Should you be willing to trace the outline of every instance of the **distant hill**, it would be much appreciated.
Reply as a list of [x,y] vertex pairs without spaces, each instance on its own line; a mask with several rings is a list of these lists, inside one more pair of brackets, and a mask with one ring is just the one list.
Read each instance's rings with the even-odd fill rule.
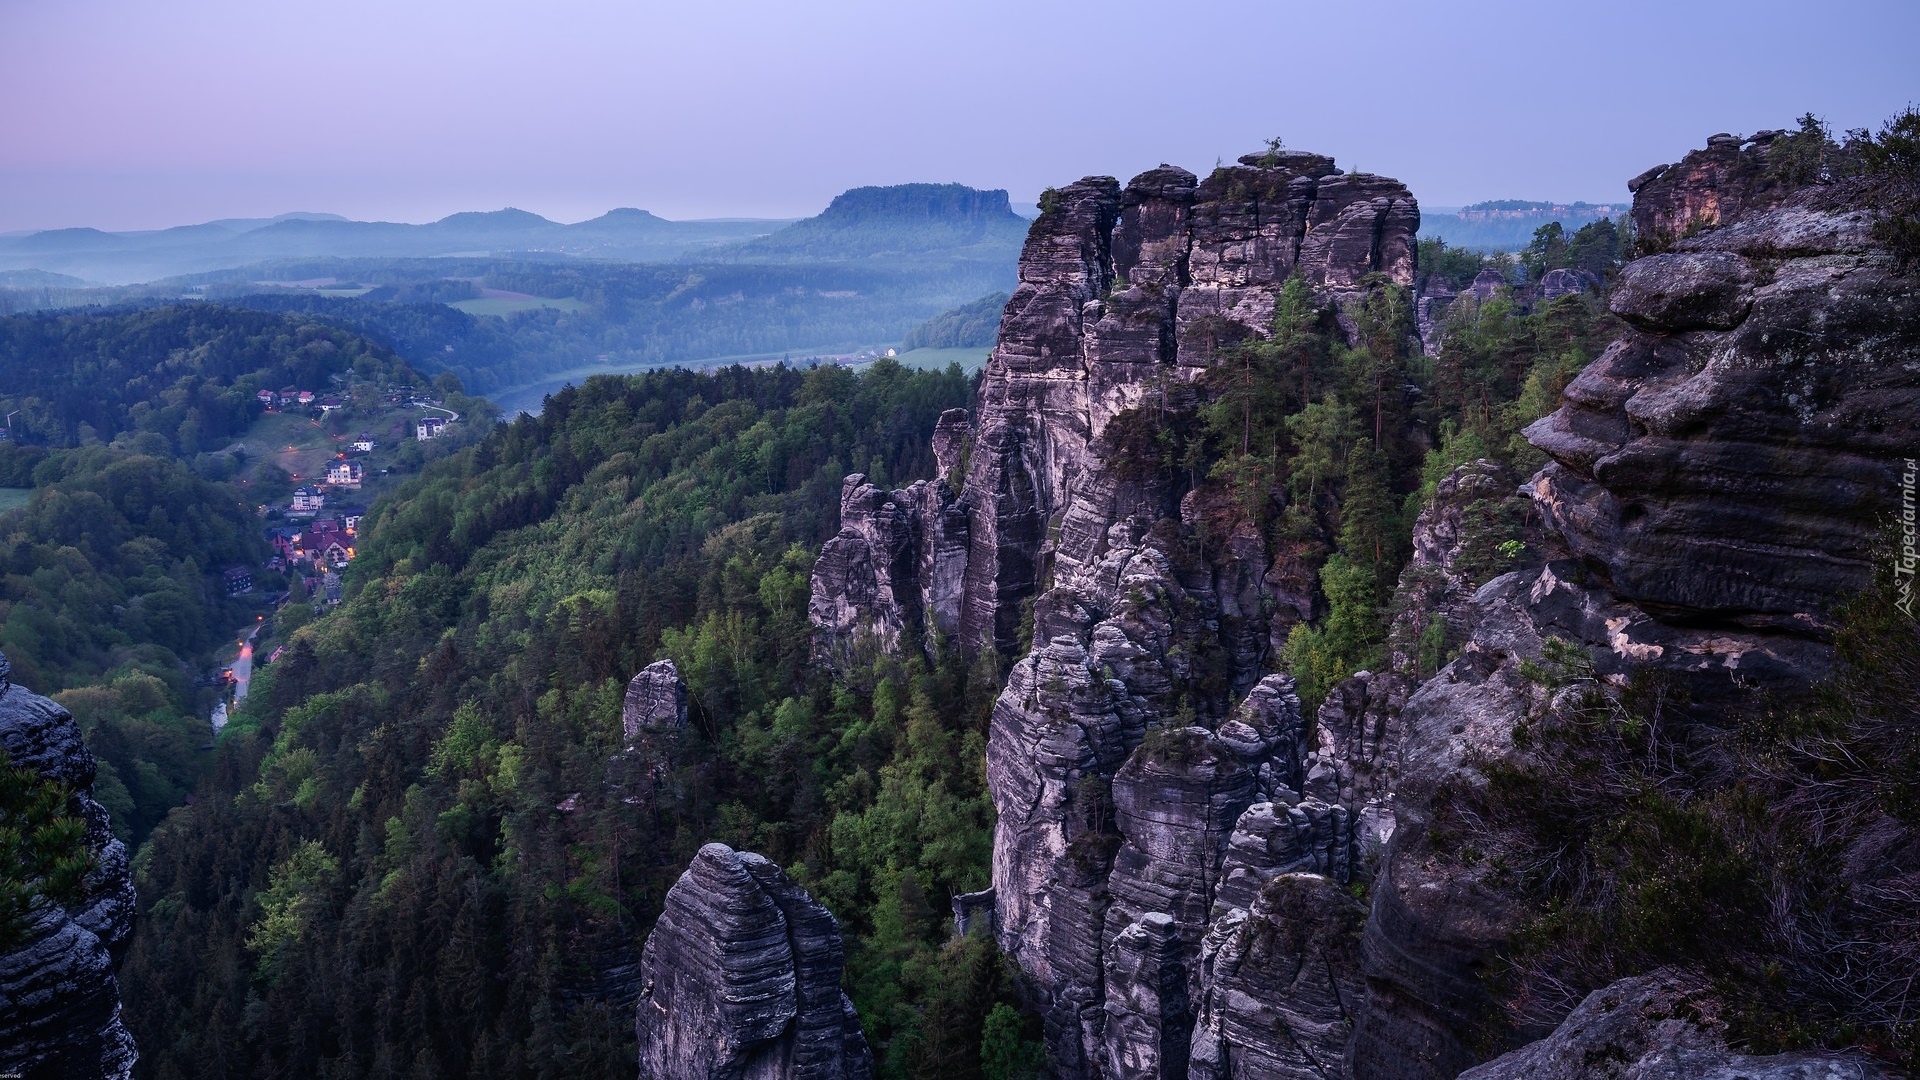
[[1012,211],[1006,190],[978,190],[960,184],[917,184],[854,188],[838,196],[822,214],[792,224],[770,235],[689,257],[704,261],[765,262],[810,262],[929,257],[1005,260],[1011,268],[1031,223]]
[[994,344],[1002,312],[1009,298],[1009,293],[997,292],[935,316],[907,333],[901,343],[901,350],[989,347]]
[[329,215],[292,214],[269,220],[233,219],[149,232],[110,233],[94,229],[60,229],[0,239],[0,271],[42,270],[116,284],[127,284],[267,262],[303,258],[411,258],[504,253],[541,253],[635,262],[663,262],[700,249],[742,241],[775,230],[786,222],[742,219],[719,221],[671,221],[637,209],[618,209],[586,222],[562,224],[510,207],[499,211],[459,213],[426,225],[353,221]]
[[1527,245],[1536,229],[1549,222],[1559,221],[1570,234],[1582,225],[1605,218],[1620,219],[1630,208],[1625,204],[1562,203],[1518,200],[1493,200],[1459,208],[1432,208],[1423,213],[1420,230],[1423,237],[1439,236],[1451,247],[1493,251],[1518,251]]
[[26,270],[0,270],[0,288],[76,288],[88,286],[90,283],[83,279],[69,275],[33,269]]

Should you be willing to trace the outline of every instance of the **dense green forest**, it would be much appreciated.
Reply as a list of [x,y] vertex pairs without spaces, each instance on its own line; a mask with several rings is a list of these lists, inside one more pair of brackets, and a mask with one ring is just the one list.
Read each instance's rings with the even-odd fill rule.
[[[939,412],[969,401],[968,379],[881,363],[859,377],[838,368],[684,371],[592,380],[428,472],[375,510],[345,606],[297,634],[221,741],[215,773],[197,804],[175,811],[138,862],[146,921],[121,977],[151,1076],[285,1075],[374,1076],[421,1067],[444,1076],[629,1076],[632,1024],[615,999],[665,891],[700,844],[715,839],[760,851],[790,868],[839,912],[849,939],[850,984],[893,1075],[925,1075],[919,1063],[977,1050],[1003,976],[983,942],[946,945],[945,896],[985,885],[989,847],[982,737],[999,672],[945,661],[881,663],[837,684],[809,662],[805,612],[811,554],[833,531],[841,476],[857,468],[896,482],[933,473],[928,437]],[[663,778],[620,748],[623,682],[660,655],[674,657],[691,686],[694,719]]]
[[425,385],[394,353],[340,328],[296,317],[197,304],[162,309],[34,315],[0,319],[5,391],[16,437],[0,443],[0,486],[31,489],[24,505],[0,513],[0,641],[18,681],[59,701],[74,713],[101,764],[95,791],[121,837],[137,843],[192,790],[210,761],[208,714],[216,692],[197,684],[238,626],[255,621],[265,607],[228,596],[218,575],[232,565],[258,567],[269,554],[254,504],[231,482],[237,454],[223,452],[261,412],[254,390],[291,384],[324,389],[337,377]]
[[416,377],[394,353],[349,331],[313,320],[205,304],[186,304],[143,310],[43,313],[0,318],[0,409],[14,414],[7,425],[15,439],[36,444],[66,446],[110,442],[125,432],[154,436],[139,445],[155,452],[187,456],[222,448],[260,416],[255,391],[291,385],[318,391],[349,375],[382,383],[407,383]]

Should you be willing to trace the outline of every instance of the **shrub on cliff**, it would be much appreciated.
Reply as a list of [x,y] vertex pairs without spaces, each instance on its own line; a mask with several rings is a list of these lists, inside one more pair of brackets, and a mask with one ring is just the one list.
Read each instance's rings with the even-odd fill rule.
[[1519,763],[1486,763],[1487,785],[1450,788],[1439,801],[1433,843],[1453,862],[1486,866],[1533,909],[1496,981],[1515,1023],[1552,1022],[1592,989],[1664,966],[1691,968],[1710,978],[1728,1008],[1733,1035],[1751,1049],[1768,1052],[1811,1046],[1861,1047],[1911,1068],[1920,1062],[1920,879],[1913,854],[1920,830],[1920,627],[1894,607],[1892,583],[1884,579],[1841,612],[1836,672],[1798,699],[1775,698],[1731,718],[1694,706],[1672,684],[1646,677],[1619,688],[1598,680],[1580,650],[1557,646],[1531,673],[1552,691],[1552,704],[1515,730]]

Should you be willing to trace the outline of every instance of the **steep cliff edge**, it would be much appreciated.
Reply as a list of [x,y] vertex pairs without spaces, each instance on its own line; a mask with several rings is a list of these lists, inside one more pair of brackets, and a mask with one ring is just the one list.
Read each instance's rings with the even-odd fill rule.
[[[1553,459],[1526,488],[1548,524],[1538,567],[1491,580],[1453,617],[1466,625],[1461,656],[1411,694],[1402,710],[1397,830],[1376,888],[1365,937],[1366,996],[1350,1063],[1356,1077],[1450,1077],[1514,1038],[1547,1033],[1509,1018],[1488,993],[1486,976],[1521,919],[1513,881],[1484,850],[1463,858],[1458,841],[1436,839],[1435,797],[1484,786],[1489,773],[1533,757],[1515,730],[1564,705],[1537,674],[1556,647],[1607,686],[1669,686],[1703,732],[1772,691],[1803,691],[1831,669],[1834,607],[1873,582],[1873,554],[1900,502],[1900,465],[1920,452],[1920,292],[1871,237],[1872,212],[1848,183],[1791,191],[1764,184],[1753,146],[1719,145],[1636,185],[1636,220],[1688,221],[1691,235],[1626,267],[1610,304],[1634,328],[1568,386],[1561,408],[1527,430],[1528,439]],[[1865,887],[1913,872],[1899,825],[1873,824],[1876,864],[1858,880]],[[1704,1054],[1659,1075],[1710,1075]],[[1510,1064],[1485,1075],[1541,1075]],[[1693,736],[1693,754],[1711,753],[1704,734]]]
[[[1222,1078],[1269,1066],[1305,1076],[1340,1060],[1356,995],[1360,905],[1342,891],[1356,867],[1357,823],[1380,817],[1343,806],[1337,777],[1323,800],[1304,793],[1311,736],[1289,677],[1260,678],[1276,641],[1311,611],[1311,591],[1241,515],[1223,538],[1208,529],[1238,516],[1232,499],[1175,470],[1114,468],[1126,439],[1197,408],[1202,378],[1240,343],[1269,334],[1284,284],[1297,277],[1319,302],[1344,311],[1381,283],[1411,284],[1418,207],[1397,180],[1341,173],[1327,157],[1297,152],[1250,156],[1203,179],[1166,165],[1126,184],[1093,177],[1046,194],[972,414],[945,417],[936,440],[943,479],[888,493],[850,476],[843,494],[843,528],[816,564],[810,613],[819,650],[835,661],[860,641],[891,649],[912,635],[950,634],[962,649],[1019,654],[991,720],[987,769],[999,815],[994,853],[993,926],[1045,1018],[1053,1069],[1060,1076],[1185,1075],[1190,1061]],[[1305,990],[1296,1009],[1266,979],[1282,971]],[[1301,932],[1291,917],[1310,906],[1321,931]],[[966,916],[987,898],[965,898]]]
[[[9,665],[0,656],[0,743],[9,766],[56,785],[66,796],[61,812],[84,824],[81,841],[91,865],[73,888],[38,896],[21,912],[15,946],[0,955],[0,1074],[68,1080],[130,1077],[137,1055],[133,1040],[121,1021],[121,999],[114,972],[132,931],[135,902],[126,849],[110,832],[107,811],[91,798],[96,762],[82,742],[79,727],[64,708],[8,681]],[[9,805],[5,827],[22,828]]]
[[[987,769],[997,812],[991,891],[955,901],[963,922],[991,903],[993,931],[1044,1023],[1051,1071],[1060,1077],[1450,1077],[1527,1038],[1547,1036],[1575,1001],[1516,1018],[1489,986],[1528,903],[1496,860],[1465,856],[1436,817],[1436,804],[1527,758],[1525,727],[1567,700],[1542,673],[1564,662],[1612,691],[1655,677],[1708,719],[1770,691],[1804,689],[1833,667],[1833,605],[1867,584],[1881,516],[1898,509],[1897,463],[1920,454],[1920,317],[1910,279],[1873,239],[1873,214],[1846,183],[1802,191],[1780,182],[1758,137],[1637,179],[1636,214],[1673,234],[1623,273],[1611,306],[1631,327],[1526,434],[1551,462],[1527,484],[1489,461],[1456,469],[1421,514],[1393,605],[1386,666],[1341,681],[1306,719],[1295,679],[1272,671],[1278,642],[1321,603],[1297,559],[1245,510],[1245,492],[1174,466],[1140,468],[1132,455],[1210,405],[1220,367],[1270,331],[1288,278],[1304,282],[1350,337],[1379,284],[1408,284],[1417,208],[1395,181],[1341,175],[1315,154],[1252,156],[1203,180],[1166,165],[1126,184],[1095,177],[1047,194],[972,413],[943,422],[942,479],[886,494],[850,476],[842,531],[815,572],[812,619],[831,649],[863,636],[886,648],[933,627],[970,649],[1016,658],[990,720]],[[1269,512],[1298,496],[1271,487]]]

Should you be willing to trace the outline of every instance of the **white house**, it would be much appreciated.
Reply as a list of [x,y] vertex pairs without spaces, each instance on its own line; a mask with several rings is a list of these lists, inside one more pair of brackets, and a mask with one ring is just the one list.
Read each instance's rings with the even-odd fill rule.
[[428,416],[421,419],[416,426],[416,437],[418,441],[426,441],[439,437],[447,425],[447,418],[438,416]]
[[309,513],[319,511],[324,505],[324,496],[309,486],[304,485],[295,489],[290,508],[293,513]]
[[327,475],[327,482],[334,486],[357,489],[362,485],[364,472],[362,464],[356,461],[336,461],[330,464]]

